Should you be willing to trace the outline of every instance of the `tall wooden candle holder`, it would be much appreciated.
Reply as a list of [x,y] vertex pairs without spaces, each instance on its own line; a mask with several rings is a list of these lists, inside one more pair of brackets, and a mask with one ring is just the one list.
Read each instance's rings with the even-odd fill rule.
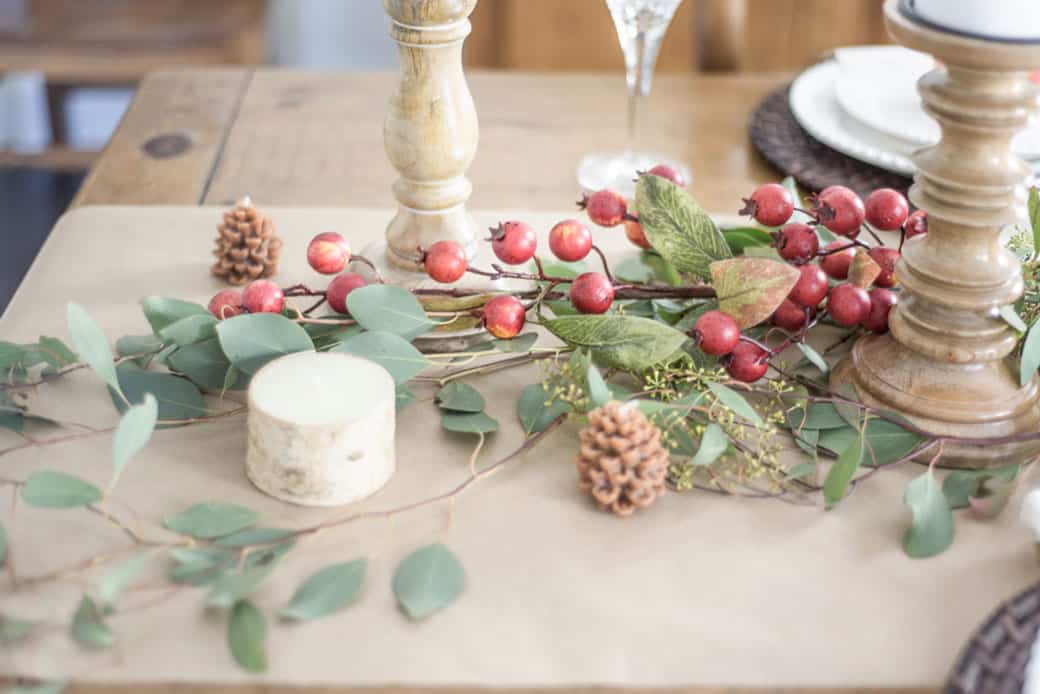
[[473,189],[465,174],[476,153],[478,138],[478,116],[462,70],[462,46],[471,29],[469,18],[478,0],[383,0],[384,8],[392,21],[391,36],[398,45],[400,61],[399,85],[389,104],[384,126],[384,143],[389,160],[400,174],[392,189],[400,207],[387,229],[383,267],[389,267],[392,282],[416,284],[423,279],[405,274],[420,270],[416,261],[418,247],[426,248],[438,240],[454,240],[461,244],[471,259],[476,252],[476,225],[465,207]]
[[[1040,66],[1040,44],[980,40],[927,27],[902,13],[898,0],[886,0],[885,21],[892,36],[904,45],[933,55],[946,66],[924,75],[918,84],[925,108],[942,126],[942,141],[915,154],[916,176],[909,198],[929,215],[929,234],[906,242],[896,272],[904,291],[890,318],[890,334],[861,338],[833,376],[836,383],[851,382],[865,402],[902,413],[922,428],[934,434],[986,438],[1040,431],[1037,378],[1021,386],[1017,366],[1010,357],[1017,337],[998,313],[1001,307],[1012,304],[1023,292],[1020,262],[999,242],[1001,228],[1016,221],[1016,196],[1030,169],[1011,152],[1010,142],[1038,105],[1038,93],[1025,72]],[[941,462],[951,466],[979,468],[1029,460],[1040,453],[1038,444],[1009,443],[985,446],[946,445]]]

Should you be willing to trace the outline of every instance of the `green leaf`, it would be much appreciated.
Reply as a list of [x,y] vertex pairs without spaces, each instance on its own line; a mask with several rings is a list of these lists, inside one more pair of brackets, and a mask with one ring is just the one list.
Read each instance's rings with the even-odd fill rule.
[[229,569],[238,563],[238,554],[234,550],[215,548],[175,548],[169,552],[177,563],[170,572],[170,580],[178,584],[184,584],[196,586],[206,585],[215,582]]
[[36,622],[18,619],[0,615],[0,643],[11,643],[16,642],[28,636],[37,626]]
[[1018,464],[1011,464],[1002,467],[979,470],[959,470],[951,471],[946,477],[942,486],[942,490],[950,507],[954,509],[963,508],[970,506],[971,498],[983,495],[983,486],[990,480],[998,480],[1009,482],[1015,480],[1021,468]]
[[2,523],[0,523],[0,567],[5,563],[7,556],[8,542],[8,538],[6,530]]
[[670,286],[681,286],[684,280],[676,269],[655,251],[647,249],[642,251],[640,255],[641,261],[653,269],[655,278],[659,281]]
[[816,469],[816,464],[814,463],[803,462],[795,465],[788,469],[785,478],[788,480],[796,480],[801,479],[814,473]]
[[144,567],[154,554],[153,552],[144,552],[108,570],[98,581],[97,595],[102,604],[109,605],[113,604],[133,579]]
[[709,465],[717,460],[727,449],[729,445],[729,440],[724,431],[717,423],[712,422],[707,425],[696,454],[689,462],[694,466],[700,466]]
[[111,350],[105,337],[100,328],[79,304],[69,302],[67,309],[67,319],[70,336],[76,349],[87,364],[114,390],[119,391],[120,387],[118,380]]
[[47,336],[41,336],[38,342],[38,346],[48,364],[56,368],[60,368],[74,364],[78,361],[78,355],[75,353],[59,339]]
[[725,385],[720,383],[710,383],[709,388],[719,401],[722,404],[730,409],[743,419],[757,426],[764,426],[764,422],[761,417],[741,394]]
[[62,694],[65,690],[68,683],[65,681],[55,681],[53,682],[43,682],[32,684],[23,684],[17,685],[5,690],[5,694]]
[[71,634],[76,641],[85,646],[93,648],[106,648],[112,646],[115,641],[114,634],[103,620],[102,614],[97,604],[88,596],[84,595],[79,604],[71,625]]
[[766,259],[745,257],[713,262],[710,266],[712,282],[717,294],[720,309],[734,318],[742,329],[750,328],[769,318],[786,298],[800,278],[799,270],[792,265]]
[[113,437],[113,461],[114,473],[113,482],[117,479],[129,460],[147,444],[155,428],[158,415],[158,405],[152,393],[146,393],[143,402],[128,409],[123,415]]
[[465,579],[464,569],[453,553],[444,544],[436,543],[424,547],[412,553],[397,566],[392,581],[393,593],[401,609],[412,619],[419,620],[426,618],[450,604],[463,590]]
[[[123,393],[132,405],[143,404],[147,394],[153,395],[157,402],[157,414],[159,422],[191,419],[205,416],[209,414],[201,393],[195,385],[186,379],[167,373],[143,371],[131,363],[122,363],[117,369]],[[128,408],[125,402],[113,395],[113,402],[119,412],[124,413]]]
[[1040,319],[1030,327],[1022,348],[1020,368],[1020,382],[1022,386],[1026,386],[1033,378],[1038,368],[1040,368]]
[[954,518],[949,504],[934,476],[930,466],[923,474],[910,482],[904,496],[904,501],[911,510],[913,517],[912,525],[904,534],[903,545],[906,552],[910,557],[921,558],[933,556],[942,552],[952,544],[954,533]]
[[1027,203],[1028,214],[1033,238],[1034,258],[1040,253],[1040,190],[1035,186],[1030,189],[1028,196]]
[[523,427],[525,434],[529,435],[543,431],[547,427],[558,417],[570,411],[569,405],[558,400],[554,400],[547,406],[548,396],[540,382],[526,386],[523,390],[517,406],[517,413]]
[[483,412],[473,413],[455,413],[451,411],[442,413],[441,424],[444,429],[452,432],[473,434],[490,433],[498,430],[498,422]]
[[[864,465],[883,465],[904,457],[916,448],[922,441],[920,437],[895,423],[878,419],[870,419],[865,428],[865,452]],[[860,435],[857,430],[849,426],[821,431],[818,440],[819,445],[831,451],[839,453],[847,448]]]
[[409,341],[433,329],[438,324],[427,316],[420,303],[410,292],[400,287],[383,284],[373,284],[353,290],[347,298],[347,305],[350,315],[366,330],[393,333]]
[[264,365],[275,358],[288,354],[313,350],[313,344],[306,332],[296,323],[282,315],[270,313],[256,313],[236,316],[219,322],[216,328],[221,348],[233,366],[250,375],[255,373]]
[[639,176],[636,188],[636,205],[644,232],[654,249],[680,273],[693,275],[705,280],[711,280],[709,267],[711,262],[732,257],[732,253],[726,240],[713,221],[696,203],[687,192],[664,178],[648,175]]
[[599,407],[605,404],[613,398],[606,382],[595,365],[589,364],[586,374],[586,380],[591,407]]
[[206,307],[198,304],[177,299],[153,296],[141,300],[143,311],[153,331],[157,335],[169,325],[192,315],[211,315]]
[[395,411],[399,412],[412,402],[415,400],[415,395],[404,383],[397,386],[395,393]]
[[31,506],[43,508],[70,508],[86,506],[100,501],[103,496],[101,492],[96,486],[77,477],[56,471],[44,470],[32,473],[26,480],[21,489],[21,499]]
[[214,338],[216,333],[217,318],[207,313],[187,316],[164,327],[158,334],[164,344],[174,344],[181,346],[195,343]]
[[1000,307],[999,312],[1000,316],[1013,328],[1018,332],[1023,334],[1027,332],[1028,328],[1022,319],[1015,310],[1013,305],[1008,304]]
[[495,339],[490,341],[493,346],[501,351],[511,353],[526,353],[535,345],[538,339],[538,334],[533,332],[518,335],[510,339]]
[[853,477],[862,463],[864,450],[864,435],[861,433],[840,455],[829,471],[824,483],[823,491],[826,508],[831,508],[843,498]]
[[258,608],[246,599],[236,603],[232,608],[229,619],[227,637],[229,649],[235,661],[244,669],[251,672],[264,672],[267,668],[267,659],[265,647],[267,627],[265,618]]
[[848,427],[848,423],[831,403],[810,403],[806,408],[795,408],[787,412],[788,426],[792,429],[814,429],[821,430]]
[[278,613],[281,617],[292,620],[301,621],[314,619],[330,615],[343,608],[356,598],[364,582],[367,569],[367,559],[361,558],[349,562],[332,565],[319,570],[304,581],[296,590],[289,604]]
[[[688,339],[686,335],[671,327],[650,319],[616,314],[612,315],[586,315],[566,316],[544,321],[544,326],[560,339],[573,346],[590,349],[595,360],[605,366],[631,372],[640,372],[673,358]],[[660,178],[654,176],[642,178]]]
[[630,257],[622,261],[613,267],[613,274],[619,279],[626,282],[639,283],[648,283],[655,278],[655,273],[653,268],[643,262],[640,257]]
[[275,557],[268,562],[244,568],[240,572],[224,574],[218,578],[206,600],[206,605],[212,607],[229,608],[241,600],[249,597],[272,572],[278,563],[278,557]]
[[178,514],[164,518],[163,525],[174,532],[200,539],[212,539],[235,533],[252,525],[259,520],[260,514],[253,510],[232,504],[220,502],[198,503]]
[[806,343],[798,341],[797,345],[807,360],[823,373],[825,374],[829,372],[830,368],[825,359],[816,350]]
[[[813,457],[815,461],[818,454],[818,449],[821,431],[812,429],[803,429],[797,432],[792,432],[797,446],[807,454]],[[845,450],[843,448],[838,450]]]
[[726,241],[734,255],[741,255],[747,248],[756,247],[767,247],[771,246],[773,239],[769,232],[762,229],[751,227],[722,229],[722,233]]
[[351,354],[365,358],[378,364],[387,370],[398,385],[404,384],[430,365],[426,357],[404,338],[391,332],[370,331],[348,338],[330,351]]
[[271,528],[250,528],[216,539],[214,544],[219,547],[228,547],[235,548],[248,546],[273,544],[294,536],[295,532],[291,529]]
[[143,368],[153,356],[163,348],[162,342],[153,335],[134,336],[129,335],[118,338],[115,344],[116,354],[120,357],[143,355],[133,361]]
[[[542,265],[546,276],[572,279],[588,271],[591,269],[585,261],[568,262],[552,260],[542,262]],[[528,271],[532,274],[536,274],[538,270],[536,265],[533,262],[528,264]]]
[[473,386],[457,381],[453,381],[438,390],[435,399],[437,406],[445,410],[467,413],[478,413],[484,411],[486,404],[484,397]]
[[[217,391],[224,389],[228,372],[232,368],[220,345],[219,340],[213,339],[181,347],[169,355],[168,364],[171,369],[182,374],[203,389]],[[229,390],[242,390],[248,385],[249,377],[239,372],[238,378]]]

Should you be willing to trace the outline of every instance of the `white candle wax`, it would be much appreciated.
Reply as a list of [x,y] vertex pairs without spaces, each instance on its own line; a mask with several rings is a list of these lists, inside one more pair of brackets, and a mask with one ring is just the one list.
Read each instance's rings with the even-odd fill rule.
[[336,353],[305,352],[282,357],[264,366],[255,374],[249,387],[248,444],[246,467],[248,478],[262,491],[277,498],[302,505],[324,506],[345,504],[366,497],[383,486],[394,472],[395,386],[389,373],[377,364],[358,357]]
[[1040,0],[911,0],[914,11],[923,19],[945,28],[974,34],[997,40],[1040,40]]

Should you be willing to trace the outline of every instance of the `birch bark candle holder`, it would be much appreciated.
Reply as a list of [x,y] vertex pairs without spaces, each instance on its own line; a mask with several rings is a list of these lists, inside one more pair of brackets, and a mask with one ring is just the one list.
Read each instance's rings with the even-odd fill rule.
[[389,372],[373,362],[346,354],[305,352],[284,356],[262,367],[253,377],[249,389],[247,476],[260,490],[276,498],[301,505],[316,506],[342,505],[371,495],[387,482],[395,470],[395,387]]
[[[851,382],[865,403],[901,413],[932,434],[986,439],[1005,438],[998,446],[943,446],[942,464],[961,467],[981,468],[1031,460],[1040,452],[1037,442],[1015,442],[1014,436],[1040,431],[1037,378],[1021,385],[1017,364],[1011,357],[1018,338],[999,313],[1022,295],[1023,283],[1019,261],[1000,241],[1000,230],[1016,221],[1017,192],[1031,169],[1011,151],[1011,138],[1025,126],[1039,104],[1037,87],[1028,80],[1028,71],[1040,66],[1040,41],[984,40],[933,28],[900,10],[900,0],[886,0],[885,20],[892,37],[907,47],[931,54],[945,65],[923,76],[918,85],[926,111],[941,124],[941,142],[915,152],[916,175],[909,199],[929,215],[929,233],[906,242],[895,272],[904,290],[890,317],[890,334],[861,338],[831,378],[838,383]],[[986,3],[989,12],[999,12],[994,3]]]

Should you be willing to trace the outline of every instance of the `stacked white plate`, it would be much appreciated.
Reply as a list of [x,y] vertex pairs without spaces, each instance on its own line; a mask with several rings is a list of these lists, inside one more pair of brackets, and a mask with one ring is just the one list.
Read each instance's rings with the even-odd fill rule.
[[[914,168],[910,157],[915,149],[938,142],[940,132],[938,124],[924,112],[916,87],[917,80],[935,65],[930,56],[898,46],[859,46],[837,49],[833,57],[806,70],[793,82],[789,95],[791,109],[797,121],[811,136],[826,145],[851,157],[896,173],[912,177]],[[1040,171],[1040,124],[1034,123],[1029,129],[1019,134],[1014,141],[1015,151]]]

